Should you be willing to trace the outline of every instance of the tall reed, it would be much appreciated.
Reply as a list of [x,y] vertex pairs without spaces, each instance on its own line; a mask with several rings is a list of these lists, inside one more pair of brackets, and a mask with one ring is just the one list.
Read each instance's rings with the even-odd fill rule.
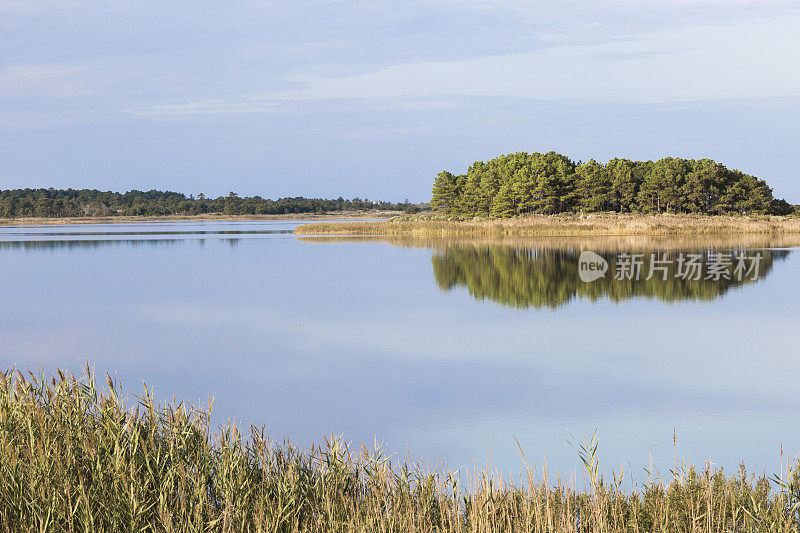
[[421,213],[414,215],[400,215],[385,221],[332,223],[320,222],[304,224],[295,228],[294,233],[300,235],[395,235],[437,237],[520,237],[547,236],[615,235],[765,235],[800,234],[800,217],[675,215],[667,214],[656,215],[599,213],[588,214],[532,215],[506,219],[462,218],[431,213]]
[[0,529],[7,531],[295,531],[387,532],[444,531],[467,532],[514,531],[796,531],[800,523],[800,463],[787,461],[785,470],[772,480],[748,474],[743,466],[732,476],[713,469],[677,468],[664,480],[654,474],[645,483],[624,489],[622,471],[605,480],[598,467],[596,438],[579,448],[589,482],[586,490],[580,490],[560,476],[550,480],[547,471],[525,467],[524,484],[514,485],[488,469],[467,476],[447,470],[427,471],[415,465],[393,464],[382,449],[352,449],[339,438],[325,439],[324,444],[302,450],[285,443],[273,443],[261,428],[252,428],[246,438],[231,423],[214,431],[210,430],[210,407],[202,409],[175,402],[159,404],[147,389],[129,405],[117,384],[109,377],[102,393],[89,369],[80,378],[60,371],[47,379],[10,371],[0,374]]

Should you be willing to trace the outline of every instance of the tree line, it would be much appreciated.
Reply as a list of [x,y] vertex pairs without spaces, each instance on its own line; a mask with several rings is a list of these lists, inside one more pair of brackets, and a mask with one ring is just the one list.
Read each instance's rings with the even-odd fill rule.
[[53,218],[127,216],[186,216],[208,214],[241,215],[270,215],[300,213],[322,213],[355,210],[371,210],[416,212],[419,208],[409,203],[376,202],[365,199],[324,199],[297,197],[274,200],[258,197],[239,197],[235,192],[215,198],[208,198],[203,194],[187,196],[181,193],[155,190],[147,191],[134,190],[123,193],[90,189],[39,189],[0,190],[0,218],[33,217]]
[[715,214],[744,214],[748,213],[786,215],[794,212],[796,208],[784,200],[774,198],[770,187],[763,180],[708,159],[697,160],[669,157],[655,161],[638,161],[616,158],[604,165],[592,159],[586,163],[576,162],[553,151],[545,154],[520,152],[501,156],[486,162],[479,161],[472,164],[466,174],[455,175],[447,171],[440,172],[435,179],[430,204],[449,214],[462,215],[478,215],[503,218],[532,213],[551,214],[580,211],[593,212],[686,213]]

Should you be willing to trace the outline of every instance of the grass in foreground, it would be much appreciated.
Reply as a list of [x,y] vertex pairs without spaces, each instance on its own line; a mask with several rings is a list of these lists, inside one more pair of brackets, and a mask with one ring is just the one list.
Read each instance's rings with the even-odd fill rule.
[[313,223],[301,225],[294,230],[296,234],[357,235],[400,235],[434,237],[440,236],[503,237],[606,235],[708,235],[731,234],[800,234],[800,218],[784,217],[752,216],[649,215],[613,214],[606,213],[586,215],[537,215],[506,219],[461,219],[434,214],[403,215],[379,222]]
[[256,427],[246,439],[231,425],[212,432],[209,427],[209,411],[174,403],[157,405],[147,390],[134,406],[125,405],[118,386],[109,377],[107,391],[101,393],[89,371],[80,379],[61,373],[47,380],[0,372],[0,527],[4,531],[459,531],[796,531],[800,525],[800,463],[787,464],[786,471],[774,481],[749,475],[743,469],[730,476],[718,470],[679,469],[663,480],[656,476],[631,490],[622,489],[622,473],[604,479],[599,472],[594,439],[578,450],[586,468],[588,490],[577,490],[560,478],[553,482],[527,467],[525,487],[512,485],[490,471],[478,471],[465,484],[457,472],[426,472],[413,465],[392,465],[380,450],[351,450],[338,439],[326,440],[324,446],[301,450],[288,445],[275,445]]

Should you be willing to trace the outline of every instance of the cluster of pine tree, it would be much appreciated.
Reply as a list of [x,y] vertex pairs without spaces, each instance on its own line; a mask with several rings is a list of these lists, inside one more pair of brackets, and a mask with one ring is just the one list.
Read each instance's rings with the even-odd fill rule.
[[234,193],[216,198],[206,198],[202,193],[196,197],[168,191],[132,191],[120,193],[86,189],[79,190],[35,189],[17,189],[13,190],[0,190],[0,218],[31,217],[49,217],[144,216],[186,216],[206,214],[243,215],[265,215],[299,213],[321,213],[352,210],[400,210],[411,212],[419,209],[407,202],[402,204],[355,199],[311,199],[300,197],[272,200],[259,197],[240,197]]
[[763,180],[707,159],[693,160],[669,157],[655,161],[634,161],[616,158],[604,165],[593,160],[579,164],[558,153],[531,153],[519,152],[472,164],[466,174],[456,175],[446,171],[439,173],[434,184],[431,205],[451,214],[464,215],[481,215],[502,218],[531,213],[552,214],[579,211],[597,212],[608,211],[620,212],[730,214],[756,213],[785,215],[794,212],[794,207],[785,201],[773,199],[772,190]]

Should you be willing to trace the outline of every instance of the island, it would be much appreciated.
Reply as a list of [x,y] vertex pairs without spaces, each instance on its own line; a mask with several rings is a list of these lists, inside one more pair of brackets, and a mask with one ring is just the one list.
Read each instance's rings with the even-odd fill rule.
[[430,204],[436,211],[399,216],[386,221],[370,223],[327,224],[321,223],[302,225],[295,230],[298,234],[530,236],[541,235],[628,235],[796,233],[800,231],[797,206],[773,196],[773,191],[764,180],[708,159],[663,158],[656,161],[638,161],[616,158],[602,164],[592,159],[582,164],[556,152],[540,153],[518,152],[471,164],[464,175],[443,171],[435,177]]

